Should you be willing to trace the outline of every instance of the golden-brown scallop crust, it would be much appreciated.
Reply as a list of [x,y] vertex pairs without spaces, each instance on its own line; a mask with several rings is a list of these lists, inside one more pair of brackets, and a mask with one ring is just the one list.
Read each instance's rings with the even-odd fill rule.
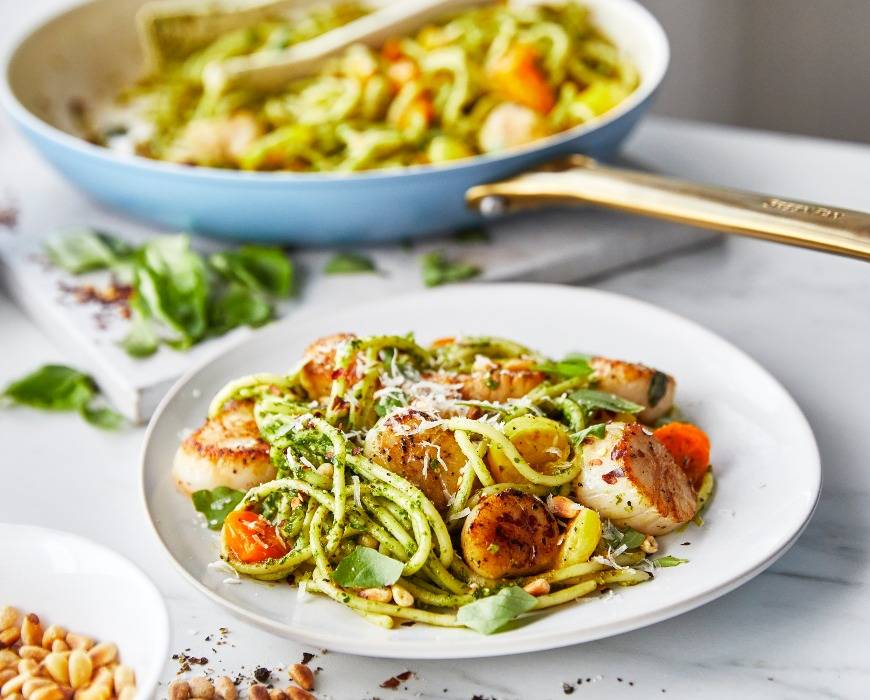
[[512,489],[508,489],[484,498],[466,518],[461,536],[463,558],[472,570],[482,576],[490,578],[517,577],[534,574],[552,568],[557,557],[560,534],[557,521],[540,498]]

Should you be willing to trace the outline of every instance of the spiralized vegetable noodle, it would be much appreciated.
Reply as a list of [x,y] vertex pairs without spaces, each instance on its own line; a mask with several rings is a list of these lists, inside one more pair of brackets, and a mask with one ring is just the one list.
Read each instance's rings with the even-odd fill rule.
[[595,26],[586,7],[569,1],[563,4],[511,6],[498,3],[463,11],[425,26],[411,36],[397,37],[374,49],[357,44],[325,63],[318,75],[293,81],[274,94],[235,89],[219,96],[203,93],[202,76],[206,64],[233,57],[279,50],[314,37],[362,16],[367,10],[361,5],[341,3],[290,18],[277,18],[224,34],[199,51],[168,63],[159,73],[124,91],[119,98],[120,109],[106,113],[92,138],[111,148],[126,148],[151,158],[203,166],[252,170],[351,171],[445,162],[516,147],[590,121],[622,102],[639,85],[636,69]]

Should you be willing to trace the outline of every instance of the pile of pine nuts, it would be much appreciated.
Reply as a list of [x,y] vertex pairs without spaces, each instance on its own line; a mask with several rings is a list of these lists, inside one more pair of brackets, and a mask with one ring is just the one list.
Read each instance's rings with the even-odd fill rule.
[[7,700],[134,700],[136,693],[135,675],[131,667],[120,664],[116,645],[110,642],[97,643],[91,638],[70,632],[55,624],[44,628],[37,614],[29,613],[23,616],[14,608],[7,606],[0,609],[0,697]]
[[[168,691],[168,700],[237,700],[238,692],[232,681],[226,676],[219,677],[212,683],[205,675],[187,680],[177,680],[170,684]],[[248,690],[248,700],[317,700],[310,691],[314,689],[314,674],[308,666],[298,663],[288,667],[288,675],[298,685],[291,685],[284,689],[271,688],[259,683],[252,684]]]

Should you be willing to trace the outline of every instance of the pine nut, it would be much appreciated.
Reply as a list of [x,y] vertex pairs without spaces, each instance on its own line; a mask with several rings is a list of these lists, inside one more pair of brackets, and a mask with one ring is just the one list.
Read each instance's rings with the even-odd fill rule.
[[19,693],[21,690],[24,684],[29,678],[29,676],[23,674],[19,674],[7,681],[0,689],[0,696],[6,697],[14,693]]
[[200,698],[204,700],[213,700],[215,693],[215,689],[212,683],[204,676],[191,679],[188,682],[190,690],[190,696],[193,698]]
[[22,695],[26,698],[30,697],[34,691],[41,688],[50,686],[57,687],[55,683],[47,678],[35,677],[29,677],[24,683],[21,690]]
[[316,469],[317,473],[328,478],[333,478],[334,468],[332,464],[328,462],[324,462]]
[[279,689],[271,689],[269,692],[270,700],[289,700],[287,694],[283,691]]
[[102,642],[89,650],[88,654],[94,666],[98,667],[106,665],[116,660],[118,653],[117,646],[109,642]]
[[51,649],[52,652],[66,652],[70,651],[70,648],[66,641],[62,639],[57,639],[52,642]]
[[28,613],[25,617],[22,623],[20,636],[23,644],[40,646],[42,641],[43,633],[43,629],[38,616],[33,613]]
[[7,649],[0,649],[0,670],[10,667],[16,667],[20,659],[14,651]]
[[[42,687],[34,691],[29,697],[29,700],[64,700],[64,694],[60,688],[55,684],[50,684],[50,685]],[[26,695],[23,697],[27,698],[29,696]]]
[[41,645],[46,649],[52,649],[53,643],[57,640],[64,640],[66,636],[66,630],[57,625],[51,625],[44,632]]
[[374,549],[377,549],[379,544],[378,540],[374,537],[366,533],[360,536],[359,541],[360,545]]
[[291,686],[287,688],[287,694],[291,700],[316,700],[315,696],[309,692],[301,688]]
[[549,582],[544,579],[535,579],[522,588],[523,590],[533,596],[540,596],[548,594],[550,591],[550,587]]
[[190,689],[189,684],[185,681],[175,681],[170,684],[168,691],[168,700],[188,700],[190,696]]
[[18,641],[20,637],[20,632],[19,628],[14,626],[0,631],[0,648],[6,647],[10,647]]
[[136,686],[125,686],[118,692],[117,697],[118,700],[134,700],[136,693]]
[[309,691],[313,689],[315,681],[313,672],[309,667],[300,663],[295,663],[288,669],[290,677],[302,688]]
[[93,671],[93,665],[89,656],[83,651],[79,649],[74,649],[70,654],[68,661],[68,670],[71,687],[77,690],[82,688],[90,682]]
[[249,689],[248,696],[249,700],[271,700],[267,689],[263,684],[252,684]]
[[238,694],[235,686],[231,680],[225,676],[217,678],[214,684],[216,692],[225,700],[237,700]]
[[39,670],[39,664],[37,661],[30,659],[22,659],[18,665],[18,673],[27,676],[33,676],[37,674]]
[[0,671],[0,688],[7,682],[18,675],[14,668],[7,668]]
[[113,686],[113,673],[107,667],[100,667],[95,671],[91,684],[94,685],[99,685],[107,687],[111,695],[114,689]]
[[551,509],[554,515],[563,519],[572,518],[582,510],[582,506],[574,501],[564,496],[555,496],[550,500]]
[[11,627],[18,627],[19,611],[10,606],[5,606],[0,609],[0,630],[4,630]]
[[114,670],[113,675],[114,681],[114,685],[116,692],[120,692],[120,690],[128,686],[135,686],[135,675],[133,670],[131,667],[124,665],[118,665]]
[[658,546],[655,537],[651,535],[647,535],[642,543],[640,547],[642,551],[648,554],[656,553],[658,550]]
[[75,694],[75,700],[109,700],[111,694],[111,690],[103,684],[94,684],[78,689]]
[[48,651],[40,646],[28,645],[24,645],[19,648],[18,653],[22,659],[32,659],[36,661],[41,661],[48,655]]
[[60,652],[52,652],[44,659],[43,664],[44,668],[54,680],[61,684],[69,684],[69,668],[68,653]]
[[61,691],[65,700],[73,700],[75,692],[69,685],[63,685],[59,687]]
[[65,640],[71,649],[79,649],[85,651],[89,650],[94,646],[95,642],[93,639],[85,636],[72,633],[68,633]]
[[366,589],[359,590],[359,596],[365,599],[383,603],[389,603],[392,599],[392,591],[388,588],[370,588]]
[[392,596],[395,603],[401,607],[411,607],[414,603],[414,597],[407,589],[400,585],[395,584],[391,586]]

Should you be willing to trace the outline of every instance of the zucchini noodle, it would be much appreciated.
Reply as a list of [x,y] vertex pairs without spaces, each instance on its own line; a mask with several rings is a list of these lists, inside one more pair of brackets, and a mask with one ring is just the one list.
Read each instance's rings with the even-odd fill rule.
[[[499,338],[446,338],[424,348],[411,335],[348,336],[345,340],[311,352],[289,375],[255,374],[230,383],[219,392],[208,411],[218,421],[242,399],[252,403],[255,422],[278,476],[247,490],[227,518],[221,534],[221,557],[240,574],[267,581],[288,579],[308,591],[337,601],[374,624],[391,630],[399,619],[447,627],[463,626],[456,611],[514,585],[537,592],[532,611],[549,609],[611,587],[636,585],[652,578],[645,537],[626,526],[616,524],[574,501],[583,480],[583,450],[626,423],[614,394],[604,408],[570,398],[571,391],[596,387],[595,374],[565,377],[563,367],[573,371],[577,362],[554,362],[517,343]],[[482,566],[489,555],[498,563],[501,548],[537,535],[538,516],[559,539],[554,548],[537,541],[524,550],[549,559],[513,570],[515,552],[505,569]],[[343,578],[349,557],[356,572],[368,573],[364,557],[390,557],[392,578],[375,578],[374,592]],[[693,496],[698,514],[714,491],[713,469],[708,469]],[[487,528],[487,509],[506,502],[521,510],[496,511],[494,535],[474,535],[478,519]],[[403,595],[394,594],[392,585],[404,587]],[[569,438],[585,430],[583,442]],[[602,423],[600,432],[584,429]]]
[[596,26],[587,10],[575,1],[549,4],[544,0],[532,7],[499,2],[449,13],[406,36],[392,37],[376,48],[357,44],[326,60],[315,74],[294,79],[271,91],[239,85],[222,94],[206,90],[203,79],[206,68],[242,56],[255,56],[266,64],[282,51],[351,22],[371,10],[359,2],[336,2],[325,7],[297,7],[220,35],[205,45],[179,41],[152,74],[123,90],[112,105],[87,121],[89,141],[156,159],[201,166],[264,171],[350,171],[441,163],[516,147],[593,120],[622,103],[639,85],[637,69]]

